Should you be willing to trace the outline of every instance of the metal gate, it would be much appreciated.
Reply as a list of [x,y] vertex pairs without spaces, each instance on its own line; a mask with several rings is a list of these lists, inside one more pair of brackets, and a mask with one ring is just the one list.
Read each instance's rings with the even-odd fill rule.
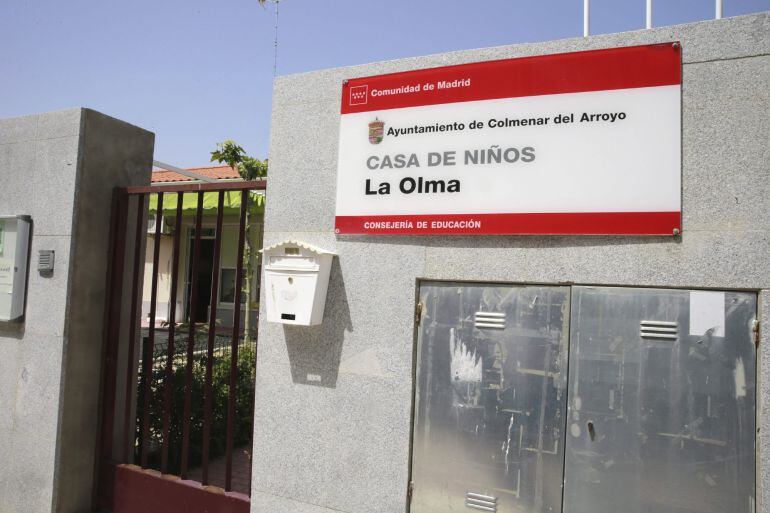
[[602,287],[557,287],[425,282],[420,287],[420,323],[418,331],[410,513],[481,511],[507,513],[584,512],[678,513],[754,512],[755,476],[755,443],[756,293]]
[[113,209],[109,304],[106,311],[101,423],[95,506],[114,513],[175,512],[244,513],[249,511],[253,393],[256,359],[256,321],[261,233],[260,209],[264,206],[265,181],[137,187],[116,190]]

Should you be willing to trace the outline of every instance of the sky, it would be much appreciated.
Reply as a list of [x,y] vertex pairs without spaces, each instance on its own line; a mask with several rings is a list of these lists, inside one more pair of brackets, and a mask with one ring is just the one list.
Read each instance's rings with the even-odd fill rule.
[[[206,166],[217,142],[231,138],[244,147],[250,155],[262,159],[268,156],[274,53],[275,4],[260,6],[256,0],[0,0],[0,119],[79,106],[92,108],[156,133],[155,160],[183,167]],[[465,49],[582,36],[582,0],[287,0],[281,0],[279,18],[278,75]],[[591,33],[596,34],[643,29],[646,0],[591,0]],[[710,19],[714,17],[714,0],[653,0],[653,26],[661,26]],[[724,0],[724,17],[770,10],[770,0]]]

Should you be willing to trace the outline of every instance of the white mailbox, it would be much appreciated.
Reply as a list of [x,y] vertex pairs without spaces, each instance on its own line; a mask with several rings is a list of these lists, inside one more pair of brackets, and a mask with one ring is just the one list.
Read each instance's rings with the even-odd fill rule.
[[335,253],[321,249],[299,241],[288,240],[262,249],[265,272],[264,281],[267,317],[268,322],[299,325],[315,325],[322,324],[331,266]]
[[29,258],[29,247],[31,218],[27,216],[0,216],[0,322],[21,322],[24,316],[25,296],[25,291],[27,279],[27,269]]

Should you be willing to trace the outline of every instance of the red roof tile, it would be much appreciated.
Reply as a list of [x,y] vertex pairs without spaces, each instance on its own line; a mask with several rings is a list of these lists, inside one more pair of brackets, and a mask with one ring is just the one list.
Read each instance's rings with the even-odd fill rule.
[[[228,166],[214,166],[210,167],[186,168],[192,172],[219,180],[230,179],[240,179],[240,176],[236,170]],[[193,181],[196,179],[174,172],[161,169],[154,169],[151,176],[151,183],[172,182],[178,182]]]

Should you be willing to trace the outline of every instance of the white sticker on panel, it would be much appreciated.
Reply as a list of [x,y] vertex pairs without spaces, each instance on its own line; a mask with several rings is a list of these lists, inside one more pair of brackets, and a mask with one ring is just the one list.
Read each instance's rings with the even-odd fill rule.
[[725,294],[722,292],[690,291],[690,312],[689,335],[704,335],[711,330],[710,335],[723,337],[725,325]]

